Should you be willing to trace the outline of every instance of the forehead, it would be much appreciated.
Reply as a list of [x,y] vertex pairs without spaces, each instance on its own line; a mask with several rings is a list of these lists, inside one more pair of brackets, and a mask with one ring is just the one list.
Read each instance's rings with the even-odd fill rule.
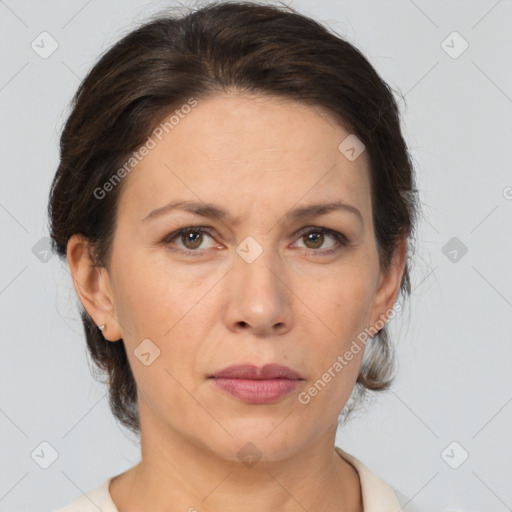
[[154,132],[151,136],[153,146],[128,175],[124,184],[120,209],[130,204],[129,212],[146,213],[148,209],[174,201],[187,199],[222,204],[226,210],[241,211],[268,209],[276,212],[298,203],[342,200],[355,205],[364,213],[368,213],[370,205],[369,175],[365,151],[356,160],[349,160],[338,147],[351,134],[324,110],[278,97],[235,93],[218,95],[198,100],[196,105],[179,116],[174,115],[172,124],[168,122],[173,112],[163,119],[157,136]]

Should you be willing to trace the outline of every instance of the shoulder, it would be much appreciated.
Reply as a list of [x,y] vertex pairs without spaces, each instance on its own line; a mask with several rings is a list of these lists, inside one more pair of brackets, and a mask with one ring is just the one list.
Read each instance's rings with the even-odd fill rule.
[[118,511],[113,502],[109,493],[109,485],[113,477],[109,477],[98,487],[83,494],[78,498],[72,502],[61,508],[57,509],[51,512],[98,512],[99,509],[103,512],[118,512]]
[[401,509],[407,504],[407,510],[410,512],[420,512],[408,498],[392,487],[384,480],[372,471],[362,462],[354,456],[335,446],[335,449],[341,457],[351,464],[358,472],[360,479],[364,512],[396,512]]

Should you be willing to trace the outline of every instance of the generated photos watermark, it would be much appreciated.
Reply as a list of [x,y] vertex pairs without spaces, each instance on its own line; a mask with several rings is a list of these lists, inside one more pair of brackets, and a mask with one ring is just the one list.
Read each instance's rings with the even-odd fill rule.
[[339,355],[329,368],[322,375],[315,383],[305,390],[298,394],[298,400],[301,404],[306,405],[310,402],[312,398],[318,395],[349,363],[366,345],[367,341],[378,333],[382,329],[389,319],[393,318],[401,309],[401,305],[397,303],[385,314],[381,314],[379,320],[376,321],[374,326],[365,329],[357,335],[357,339],[353,340],[349,349],[344,352],[343,355]]
[[100,187],[95,188],[93,194],[96,199],[101,200],[120,183],[122,179],[130,173],[132,169],[148,155],[152,149],[154,149],[163,138],[164,134],[168,134],[192,111],[190,110],[198,104],[197,100],[193,98],[189,98],[186,103],[178,109],[164,121],[157,126],[148,137],[145,143],[141,145],[111,177]]

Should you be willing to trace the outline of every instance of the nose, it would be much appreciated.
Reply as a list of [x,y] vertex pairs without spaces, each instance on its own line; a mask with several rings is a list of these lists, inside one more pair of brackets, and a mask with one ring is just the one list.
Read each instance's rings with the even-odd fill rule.
[[225,312],[225,320],[229,329],[233,331],[246,331],[257,337],[265,337],[285,334],[291,329],[293,321],[291,303],[294,295],[287,285],[285,272],[278,259],[273,257],[269,251],[265,251],[254,261],[249,263],[242,258],[237,256],[227,279],[225,297],[227,301]]

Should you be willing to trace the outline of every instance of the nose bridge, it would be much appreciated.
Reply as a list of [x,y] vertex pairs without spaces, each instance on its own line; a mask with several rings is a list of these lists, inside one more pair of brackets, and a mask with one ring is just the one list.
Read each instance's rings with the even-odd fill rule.
[[258,290],[262,292],[275,294],[280,292],[276,283],[279,263],[279,259],[275,252],[269,244],[265,248],[253,239],[244,242],[238,246],[237,251],[238,255],[237,268],[242,275],[245,283],[254,291]]
[[290,328],[291,317],[289,289],[284,285],[284,274],[278,253],[272,247],[270,243],[264,245],[253,237],[249,236],[238,245],[233,269],[230,273],[231,288],[229,321],[233,326],[242,324],[252,328],[259,333]]

